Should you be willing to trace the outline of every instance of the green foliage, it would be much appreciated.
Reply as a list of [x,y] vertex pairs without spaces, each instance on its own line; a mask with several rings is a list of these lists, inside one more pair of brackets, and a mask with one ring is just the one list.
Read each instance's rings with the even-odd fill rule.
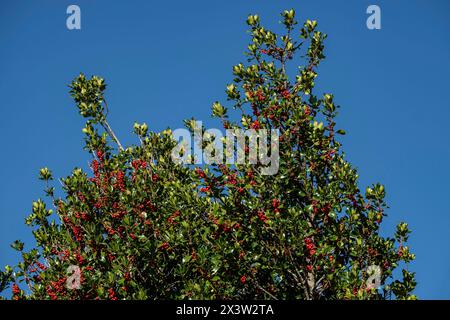
[[[212,115],[222,120],[224,128],[274,128],[280,131],[280,167],[276,176],[261,175],[261,164],[213,165],[202,168],[193,168],[173,163],[170,154],[176,144],[169,129],[159,133],[150,131],[147,125],[135,123],[133,128],[141,143],[124,149],[107,122],[108,108],[105,101],[105,81],[98,77],[87,78],[81,74],[71,83],[71,93],[81,115],[87,119],[84,129],[86,148],[92,155],[91,173],[75,168],[69,176],[61,180],[63,197],[57,198],[48,183],[53,179],[49,168],[40,169],[39,178],[47,183],[45,192],[55,210],[49,209],[43,200],[33,201],[32,212],[25,222],[33,228],[38,248],[24,253],[22,242],[16,241],[12,246],[22,254],[22,259],[15,268],[7,267],[0,275],[0,291],[13,284],[13,299],[216,299],[220,298],[281,299],[414,299],[412,292],[416,284],[413,273],[403,270],[400,279],[394,275],[394,270],[415,258],[406,245],[409,233],[406,223],[400,223],[393,239],[380,236],[380,225],[385,215],[385,189],[380,183],[367,188],[364,195],[359,188],[357,171],[346,161],[336,134],[346,134],[342,129],[335,130],[338,107],[332,94],[315,95],[314,88],[318,65],[324,58],[324,34],[317,30],[317,22],[308,20],[297,30],[294,10],[281,13],[286,34],[279,36],[263,27],[257,14],[247,18],[252,38],[247,54],[248,62],[233,66],[234,81],[226,87],[228,108],[218,102],[213,102]],[[302,49],[306,60],[293,81],[287,76],[288,64]],[[381,267],[381,290],[367,288],[368,266]],[[81,286],[77,289],[67,289],[68,269],[72,264],[81,268]],[[239,110],[242,120],[239,124],[228,119],[228,109]],[[188,128],[195,129],[195,119],[185,121]],[[16,283],[27,284],[27,291],[18,290]],[[108,139],[117,144],[116,150]]]

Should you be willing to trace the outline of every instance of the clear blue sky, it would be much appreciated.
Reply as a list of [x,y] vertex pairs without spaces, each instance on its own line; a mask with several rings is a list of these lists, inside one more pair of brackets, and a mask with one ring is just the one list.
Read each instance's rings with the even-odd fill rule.
[[[450,167],[450,87],[450,1],[427,0],[417,1],[404,0],[278,1],[142,1],[58,0],[12,1],[0,0],[0,128],[1,132],[0,183],[0,267],[17,259],[9,244],[18,238],[31,242],[31,232],[23,223],[31,208],[31,202],[44,194],[37,178],[38,169],[48,165],[57,177],[67,176],[75,166],[86,167],[88,155],[82,152],[82,122],[69,96],[67,85],[79,72],[101,75],[107,79],[109,104],[111,109],[110,121],[123,143],[137,143],[131,132],[133,121],[147,122],[153,130],[181,127],[183,119],[193,116],[208,123],[211,102],[224,99],[224,86],[232,79],[231,66],[245,60],[243,53],[249,39],[244,21],[249,13],[258,13],[267,25],[278,31],[279,11],[294,7],[300,20],[310,18],[318,20],[320,29],[329,35],[326,44],[327,60],[320,66],[316,92],[332,92],[342,108],[337,124],[348,132],[343,141],[347,157],[359,170],[361,187],[379,181],[386,185],[390,207],[383,232],[392,233],[396,223],[405,219],[412,227],[411,246],[418,259],[410,266],[417,274],[418,286],[415,294],[424,299],[450,299]],[[81,7],[82,30],[69,31],[66,27],[66,7],[74,3]],[[381,7],[382,30],[366,29],[366,7],[374,3]]]

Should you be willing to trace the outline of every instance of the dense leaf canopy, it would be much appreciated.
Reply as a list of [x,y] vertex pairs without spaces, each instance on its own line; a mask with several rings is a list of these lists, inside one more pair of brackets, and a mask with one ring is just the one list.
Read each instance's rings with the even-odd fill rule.
[[[227,164],[213,163],[202,167],[173,163],[171,153],[177,143],[169,129],[159,133],[150,131],[146,124],[134,124],[140,143],[124,149],[107,121],[108,108],[105,97],[106,83],[101,77],[87,78],[82,74],[73,81],[70,92],[82,117],[86,119],[85,133],[86,149],[92,156],[89,173],[77,167],[68,177],[61,179],[63,197],[59,197],[52,184],[53,176],[48,168],[41,169],[39,178],[45,182],[48,201],[40,200],[33,202],[31,215],[25,221],[31,226],[37,244],[35,249],[25,252],[23,243],[16,241],[12,246],[23,255],[16,267],[7,266],[0,275],[0,292],[11,286],[13,299],[245,299],[413,299],[414,275],[406,269],[393,273],[414,258],[406,244],[409,232],[406,223],[400,223],[393,238],[380,236],[380,226],[386,214],[385,189],[379,183],[360,191],[356,170],[345,160],[338,137],[346,132],[336,129],[335,120],[338,108],[331,93],[316,95],[313,90],[319,64],[324,58],[325,34],[317,30],[317,22],[308,20],[299,27],[293,9],[281,13],[286,32],[280,36],[263,27],[257,14],[247,18],[251,36],[246,62],[233,67],[234,80],[226,88],[227,102],[213,102],[213,116],[219,118],[225,129],[277,129],[279,133],[279,169],[275,175],[263,175],[261,163]],[[370,285],[374,269],[381,271],[378,289]],[[295,57],[300,57],[304,63],[297,69],[291,69]],[[79,270],[80,285],[75,288],[70,286],[76,274]],[[187,127],[194,132],[196,124],[193,118],[186,121]],[[297,73],[293,80],[287,75]]]

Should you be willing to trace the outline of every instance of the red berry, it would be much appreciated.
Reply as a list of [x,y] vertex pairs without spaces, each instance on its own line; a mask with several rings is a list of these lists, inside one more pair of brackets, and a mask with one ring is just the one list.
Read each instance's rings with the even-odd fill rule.
[[254,129],[259,129],[260,127],[259,121],[257,120],[256,120],[251,124],[251,128]]
[[169,247],[169,243],[167,242],[165,242],[158,248],[162,250],[167,250]]
[[104,157],[104,155],[103,151],[100,150],[99,149],[96,153],[99,160],[102,161],[103,161]]
[[108,289],[109,298],[112,300],[118,300],[118,299],[114,290],[115,289],[109,288],[111,289]]
[[19,295],[20,293],[20,289],[19,287],[15,282],[12,286],[12,291],[14,295]]

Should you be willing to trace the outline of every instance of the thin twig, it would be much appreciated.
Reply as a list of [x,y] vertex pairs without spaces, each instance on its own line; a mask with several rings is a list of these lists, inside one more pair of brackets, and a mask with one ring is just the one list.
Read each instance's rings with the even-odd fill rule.
[[124,150],[120,142],[116,136],[112,129],[106,120],[105,119],[102,123],[103,127],[108,131],[108,133],[118,146],[120,151],[122,151]]
[[122,151],[124,150],[120,142],[110,126],[106,120],[106,117],[109,112],[108,104],[107,103],[105,99],[103,101],[107,112],[106,113],[104,120],[100,122],[101,124],[118,146],[120,151]]

